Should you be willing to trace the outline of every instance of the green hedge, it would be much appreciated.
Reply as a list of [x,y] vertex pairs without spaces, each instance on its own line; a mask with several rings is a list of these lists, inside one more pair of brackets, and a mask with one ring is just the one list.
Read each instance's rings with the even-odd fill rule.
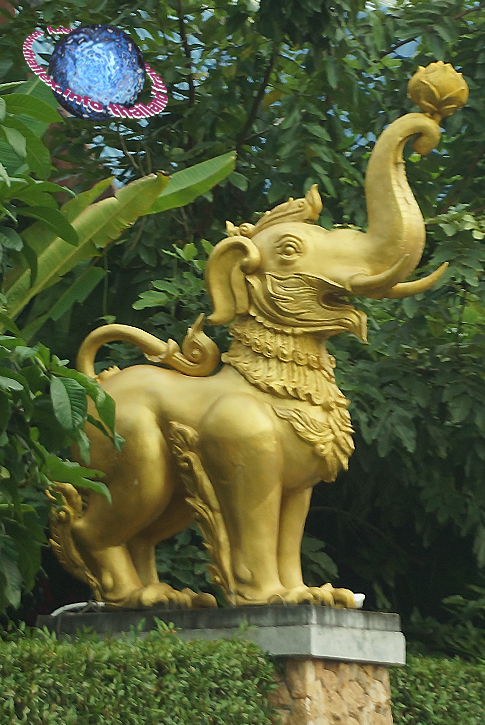
[[[265,697],[273,689],[274,667],[257,646],[242,640],[185,642],[161,626],[143,638],[136,633],[121,639],[98,640],[95,636],[83,635],[73,641],[59,640],[47,633],[37,632],[30,636],[20,633],[0,643],[0,725],[229,725],[271,725],[275,722],[273,709]],[[401,725],[485,725],[485,664],[469,663],[459,659],[409,656],[407,667],[390,669],[394,724]]]
[[470,663],[456,658],[407,656],[407,667],[391,669],[391,684],[394,725],[485,725],[485,663]]
[[174,635],[162,631],[150,633],[146,638],[134,635],[120,640],[99,641],[94,637],[82,636],[74,641],[57,640],[48,634],[14,638],[0,643],[0,725],[140,725],[271,725],[273,711],[264,696],[273,688],[274,667],[253,643],[237,640],[212,642],[202,641],[186,643]]

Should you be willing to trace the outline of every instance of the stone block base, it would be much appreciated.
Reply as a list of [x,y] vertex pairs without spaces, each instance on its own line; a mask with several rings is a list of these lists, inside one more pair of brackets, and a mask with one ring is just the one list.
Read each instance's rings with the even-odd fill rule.
[[278,683],[278,687],[270,696],[271,703],[276,707],[281,720],[281,725],[392,725],[391,703],[388,668],[384,666],[341,662],[312,658],[289,658],[281,662],[284,670]]

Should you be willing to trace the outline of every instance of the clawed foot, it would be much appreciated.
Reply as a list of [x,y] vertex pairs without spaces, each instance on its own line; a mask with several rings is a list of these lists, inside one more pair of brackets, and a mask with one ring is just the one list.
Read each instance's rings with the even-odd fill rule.
[[201,593],[197,593],[188,588],[186,588],[181,592],[186,594],[190,597],[191,601],[190,608],[217,608],[217,602],[214,596],[211,594],[203,592]]
[[310,587],[309,590],[315,599],[317,603],[338,608],[348,608],[353,609],[357,606],[354,594],[352,591],[344,588],[335,588],[330,584],[328,583],[320,587]]
[[[257,603],[278,604],[315,604],[341,608],[356,608],[356,603],[354,595],[349,589],[334,588],[331,584],[326,584],[320,587],[310,587],[302,586],[288,589],[283,592],[272,595],[264,602],[253,602],[245,600],[245,604]],[[238,605],[243,603],[238,601]]]
[[217,603],[213,595],[206,593],[197,593],[187,588],[181,591],[177,590],[167,584],[160,583],[149,585],[131,592],[129,596],[120,601],[114,602],[106,602],[106,605],[111,608],[131,608],[138,609],[151,608],[157,605],[163,605],[167,608],[202,608],[217,607]]

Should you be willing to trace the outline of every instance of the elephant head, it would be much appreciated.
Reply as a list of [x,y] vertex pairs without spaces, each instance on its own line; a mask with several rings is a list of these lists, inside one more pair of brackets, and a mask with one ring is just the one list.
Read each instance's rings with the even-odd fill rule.
[[394,121],[379,137],[370,158],[366,174],[366,199],[368,214],[368,230],[364,233],[351,228],[327,230],[310,222],[317,220],[323,206],[315,184],[303,199],[290,200],[268,212],[255,224],[243,224],[237,228],[228,222],[228,238],[216,245],[207,263],[206,279],[214,310],[208,319],[211,324],[225,324],[239,314],[258,315],[273,324],[332,335],[346,329],[365,339],[365,315],[355,310],[346,298],[353,295],[400,298],[420,293],[430,288],[445,270],[447,263],[423,280],[404,282],[419,263],[425,243],[425,227],[421,213],[407,181],[402,153],[405,143],[416,135],[415,150],[426,155],[437,145],[440,137],[439,125],[435,119],[420,113],[410,113]]

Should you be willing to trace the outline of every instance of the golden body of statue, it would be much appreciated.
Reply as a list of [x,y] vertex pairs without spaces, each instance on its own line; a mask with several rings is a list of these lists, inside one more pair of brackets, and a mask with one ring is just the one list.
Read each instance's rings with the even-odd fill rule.
[[366,189],[369,223],[366,234],[353,229],[326,230],[311,223],[318,219],[322,204],[315,186],[301,199],[292,199],[262,216],[256,224],[228,225],[228,237],[215,246],[206,268],[206,283],[214,307],[208,322],[215,325],[230,323],[231,344],[220,371],[212,375],[220,360],[217,347],[202,331],[202,315],[189,331],[181,352],[174,341],[166,343],[135,328],[111,324],[94,330],[85,340],[78,355],[78,369],[94,377],[94,356],[101,345],[114,339],[134,342],[150,360],[164,363],[174,370],[145,365],[107,371],[98,377],[103,387],[116,401],[116,430],[126,440],[121,452],[115,451],[109,439],[93,426],[87,428],[92,450],[92,466],[103,472],[113,500],[91,492],[86,501],[68,484],[58,484],[65,506],[52,514],[52,544],[67,569],[91,584],[96,598],[112,606],[145,607],[171,602],[188,606],[213,606],[212,595],[177,591],[158,581],[153,546],[198,520],[212,558],[211,573],[232,605],[307,602],[354,607],[353,593],[327,585],[309,588],[302,582],[300,545],[313,486],[321,480],[333,482],[354,448],[347,401],[335,385],[332,357],[326,352],[325,339],[346,330],[365,340],[365,316],[348,302],[350,295],[401,298],[427,290],[439,277],[446,265],[421,281],[403,282],[420,261],[425,239],[424,221],[406,180],[402,149],[412,136],[419,154],[429,153],[440,140],[439,119],[466,101],[466,85],[450,66],[438,63],[420,71],[409,86],[428,113],[411,113],[396,120],[379,136],[367,168]]

